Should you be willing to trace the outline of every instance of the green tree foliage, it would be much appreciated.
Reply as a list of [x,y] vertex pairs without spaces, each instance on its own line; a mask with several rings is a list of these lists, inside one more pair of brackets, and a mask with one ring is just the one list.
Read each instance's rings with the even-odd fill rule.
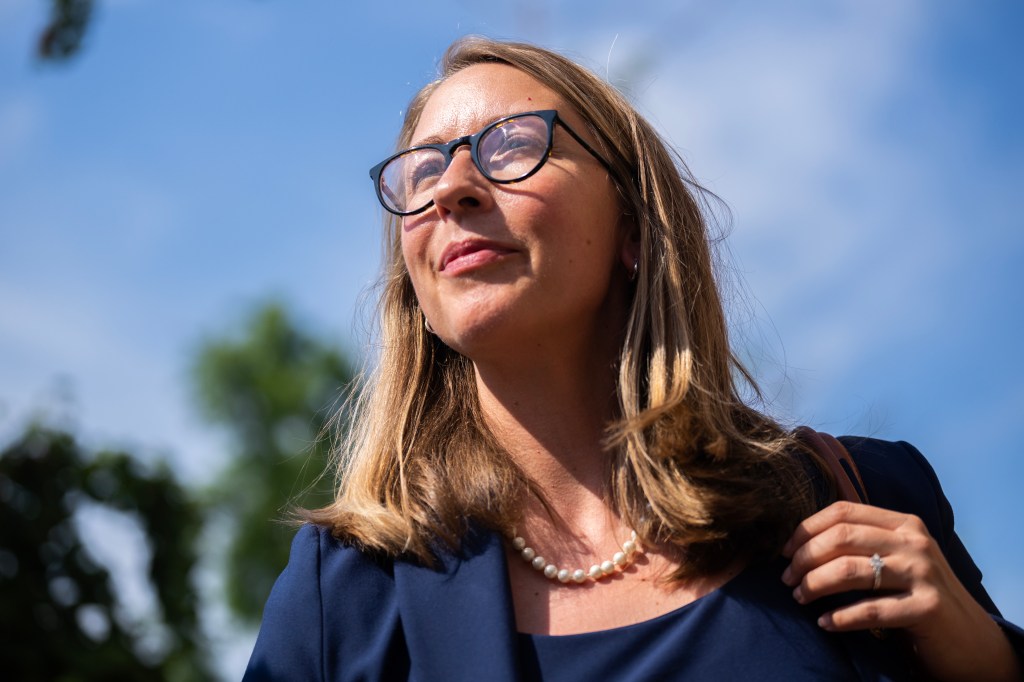
[[[203,656],[191,573],[196,561],[195,545],[201,514],[166,467],[146,470],[129,454],[117,452],[87,453],[67,434],[34,426],[0,454],[0,678],[14,680],[199,680],[211,678]],[[148,576],[160,608],[159,620],[168,641],[156,654],[140,644],[140,623],[124,622],[126,616],[117,609],[108,571],[91,558],[83,545],[73,518],[83,504],[97,504],[132,515],[146,534],[151,555]]]
[[335,405],[354,375],[350,364],[336,348],[301,330],[280,305],[269,304],[253,312],[237,336],[206,342],[200,350],[194,369],[198,398],[206,417],[229,432],[234,449],[229,467],[218,476],[211,497],[213,506],[231,519],[232,538],[226,550],[226,596],[231,610],[245,621],[257,622],[274,580],[285,565],[294,528],[282,522],[292,505],[307,507],[321,506],[331,499],[334,478],[323,475],[328,461],[329,439],[324,436]]

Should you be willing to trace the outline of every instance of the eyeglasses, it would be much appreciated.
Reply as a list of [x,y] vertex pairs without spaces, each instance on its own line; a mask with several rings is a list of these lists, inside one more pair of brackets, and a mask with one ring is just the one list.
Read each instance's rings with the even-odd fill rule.
[[369,173],[374,183],[378,199],[385,209],[396,215],[405,216],[422,212],[433,204],[435,187],[452,161],[455,150],[469,144],[471,160],[483,176],[493,183],[510,184],[525,180],[540,170],[550,155],[553,139],[554,124],[558,123],[587,151],[597,159],[613,176],[618,177],[609,163],[561,119],[556,110],[542,110],[511,115],[490,123],[477,133],[457,138],[447,143],[422,145],[399,152],[373,167]]

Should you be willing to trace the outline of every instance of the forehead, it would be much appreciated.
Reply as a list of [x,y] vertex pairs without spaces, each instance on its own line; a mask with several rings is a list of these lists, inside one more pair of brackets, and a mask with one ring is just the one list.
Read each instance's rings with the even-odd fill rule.
[[428,139],[447,140],[473,132],[488,123],[504,116],[525,111],[564,108],[561,98],[553,91],[522,71],[503,64],[475,64],[455,73],[438,86],[428,99],[412,136],[413,143],[418,144]]

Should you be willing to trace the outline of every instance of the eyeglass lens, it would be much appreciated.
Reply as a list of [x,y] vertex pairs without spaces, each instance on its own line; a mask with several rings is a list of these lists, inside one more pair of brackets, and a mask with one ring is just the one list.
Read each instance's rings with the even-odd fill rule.
[[[473,159],[481,173],[491,181],[506,183],[522,179],[534,172],[544,161],[549,151],[550,133],[547,121],[537,115],[527,115],[499,122],[485,129],[477,140]],[[424,208],[432,201],[435,187],[451,161],[451,149],[444,151],[434,146],[411,150],[392,159],[382,170],[380,176],[380,194],[387,208],[397,213],[412,213]]]

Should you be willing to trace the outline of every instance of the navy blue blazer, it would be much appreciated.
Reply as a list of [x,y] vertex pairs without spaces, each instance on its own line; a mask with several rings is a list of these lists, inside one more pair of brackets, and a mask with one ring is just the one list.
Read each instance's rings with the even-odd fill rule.
[[[373,556],[340,542],[324,529],[308,525],[296,533],[288,565],[275,584],[265,608],[262,626],[243,681],[248,682],[275,680],[465,680],[512,681],[519,678],[518,643],[502,538],[491,531],[471,531],[459,553],[441,553],[439,566],[431,569],[413,562]],[[1024,651],[1024,631],[1004,621],[982,586],[981,574],[953,530],[953,514],[933,471],[922,455],[909,444],[846,437],[842,439],[859,467],[872,504],[920,516],[965,587],[1008,633],[1019,655]],[[860,679],[904,679],[913,664],[908,660],[894,663],[893,656],[905,656],[900,644],[876,639],[864,632],[838,635]]]

